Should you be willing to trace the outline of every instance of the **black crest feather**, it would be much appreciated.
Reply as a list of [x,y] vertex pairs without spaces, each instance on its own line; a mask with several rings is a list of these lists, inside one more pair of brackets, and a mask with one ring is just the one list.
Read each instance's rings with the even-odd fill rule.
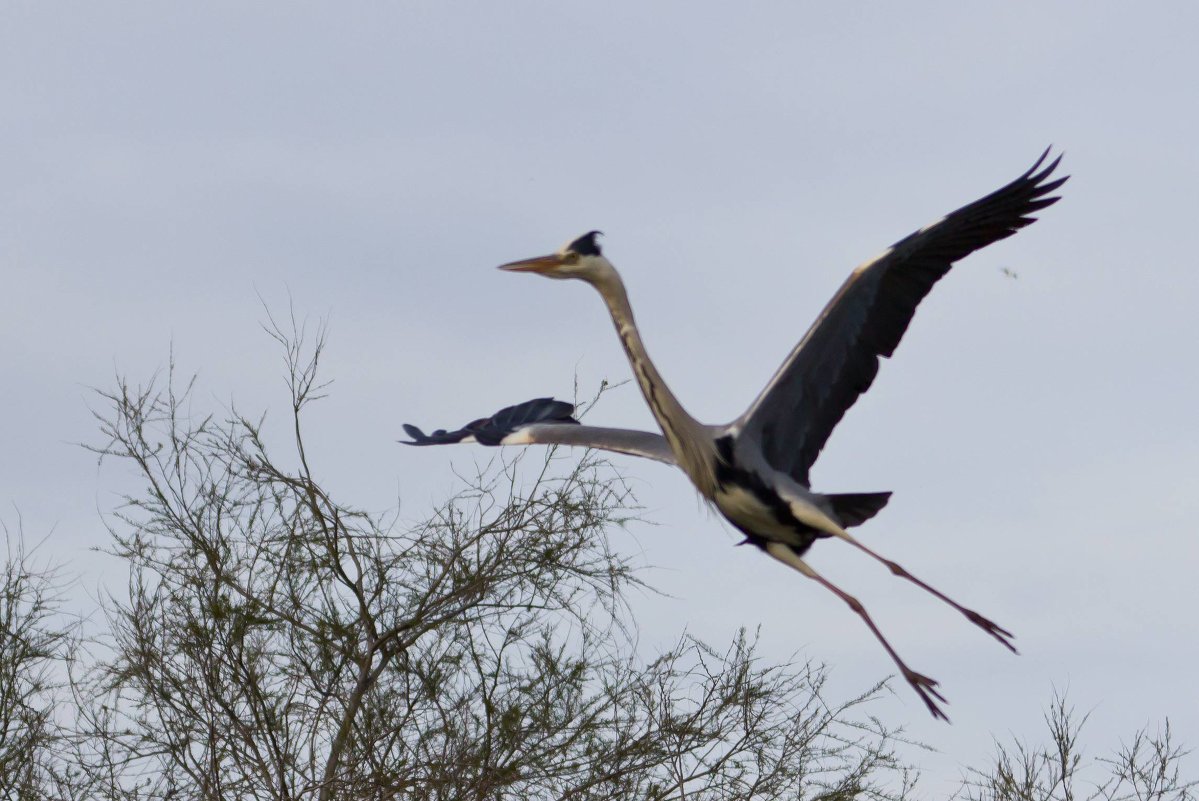
[[596,238],[603,233],[597,230],[593,230],[575,239],[568,247],[568,250],[583,255],[597,256],[601,254],[601,250]]

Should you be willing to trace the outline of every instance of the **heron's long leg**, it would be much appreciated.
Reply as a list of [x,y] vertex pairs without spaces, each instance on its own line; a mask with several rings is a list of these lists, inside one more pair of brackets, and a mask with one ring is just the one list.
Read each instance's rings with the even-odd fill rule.
[[773,542],[766,544],[765,549],[768,554],[830,590],[845,602],[855,613],[859,615],[885,649],[900,670],[903,676],[925,703],[932,715],[948,722],[948,717],[936,702],[948,703],[944,697],[935,689],[938,684],[936,680],[910,669],[899,656],[878,628],[864,607],[856,598],[837,587],[815,571],[787,545]]
[[963,606],[913,575],[897,563],[884,557],[871,549],[846,532],[842,532],[835,535],[884,564],[895,576],[903,578],[915,584],[960,612],[973,623],[981,628],[1014,653],[1019,653],[1010,640],[1015,638],[1012,633],[980,614]]

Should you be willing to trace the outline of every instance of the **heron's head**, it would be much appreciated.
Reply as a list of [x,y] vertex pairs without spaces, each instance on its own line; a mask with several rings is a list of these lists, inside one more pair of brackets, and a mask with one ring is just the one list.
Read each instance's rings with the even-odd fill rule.
[[498,268],[507,271],[532,273],[558,279],[579,279],[594,283],[614,272],[614,268],[603,255],[596,239],[602,232],[591,231],[569,242],[553,254],[515,261],[502,265]]

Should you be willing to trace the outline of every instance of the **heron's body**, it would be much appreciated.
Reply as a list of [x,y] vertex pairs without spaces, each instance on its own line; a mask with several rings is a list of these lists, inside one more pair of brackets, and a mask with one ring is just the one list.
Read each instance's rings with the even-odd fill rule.
[[886,502],[890,493],[873,493],[849,496],[828,496],[815,493],[780,472],[761,465],[738,464],[731,436],[726,435],[716,441],[719,456],[716,493],[709,499],[720,511],[753,544],[764,548],[766,541],[788,544],[801,556],[816,539],[843,534],[845,528],[855,524],[842,519],[835,502],[838,497],[865,498],[873,500],[878,510]]
[[636,325],[623,281],[615,269],[603,270],[595,284],[605,302],[646,401],[658,423],[676,463],[686,472],[699,492],[754,544],[764,548],[767,542],[781,542],[805,552],[816,537],[843,534],[844,530],[825,497],[814,493],[778,470],[736,447],[737,426],[709,426],[699,423],[683,408],[658,373],[645,348]]
[[944,718],[935,681],[907,667],[857,600],[813,571],[802,557],[818,538],[837,537],[883,563],[893,574],[909,580],[943,600],[1014,652],[1010,633],[979,614],[964,607],[863,545],[846,531],[872,517],[885,505],[891,493],[823,494],[811,491],[808,472],[842,415],[873,382],[881,357],[891,357],[921,300],[957,260],[1032,223],[1031,213],[1058,201],[1046,196],[1066,180],[1048,180],[1061,158],[1038,172],[1048,150],[1032,168],[1010,184],[910,235],[854,271],[747,411],[728,425],[704,425],[688,414],[659,375],[641,340],[623,282],[596,242],[597,231],[582,235],[554,254],[506,264],[502,269],[582,280],[594,286],[605,302],[640,389],[662,433],[580,426],[572,417],[573,406],[546,397],[509,407],[454,432],[436,431],[429,437],[413,426],[404,425],[416,445],[471,441],[487,444],[560,444],[593,447],[674,463],[685,472],[700,493],[757,548],[833,591],[863,619],[934,715]]
[[804,554],[817,538],[828,537],[843,531],[842,526],[823,497],[777,475],[766,478],[731,466],[711,500],[724,517],[744,535],[748,543],[764,548],[767,543],[773,542],[787,545],[798,555]]

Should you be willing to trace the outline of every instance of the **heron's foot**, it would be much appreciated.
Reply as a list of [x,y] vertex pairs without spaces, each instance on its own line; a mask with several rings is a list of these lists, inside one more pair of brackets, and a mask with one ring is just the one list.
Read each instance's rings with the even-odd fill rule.
[[948,704],[947,700],[937,691],[938,681],[909,669],[903,669],[903,676],[924,702],[934,718],[943,720],[948,723],[949,719],[938,703]]
[[1018,654],[1019,653],[1012,642],[1014,635],[1009,631],[999,626],[992,621],[978,613],[971,610],[962,610],[968,619],[998,641],[1013,653]]

